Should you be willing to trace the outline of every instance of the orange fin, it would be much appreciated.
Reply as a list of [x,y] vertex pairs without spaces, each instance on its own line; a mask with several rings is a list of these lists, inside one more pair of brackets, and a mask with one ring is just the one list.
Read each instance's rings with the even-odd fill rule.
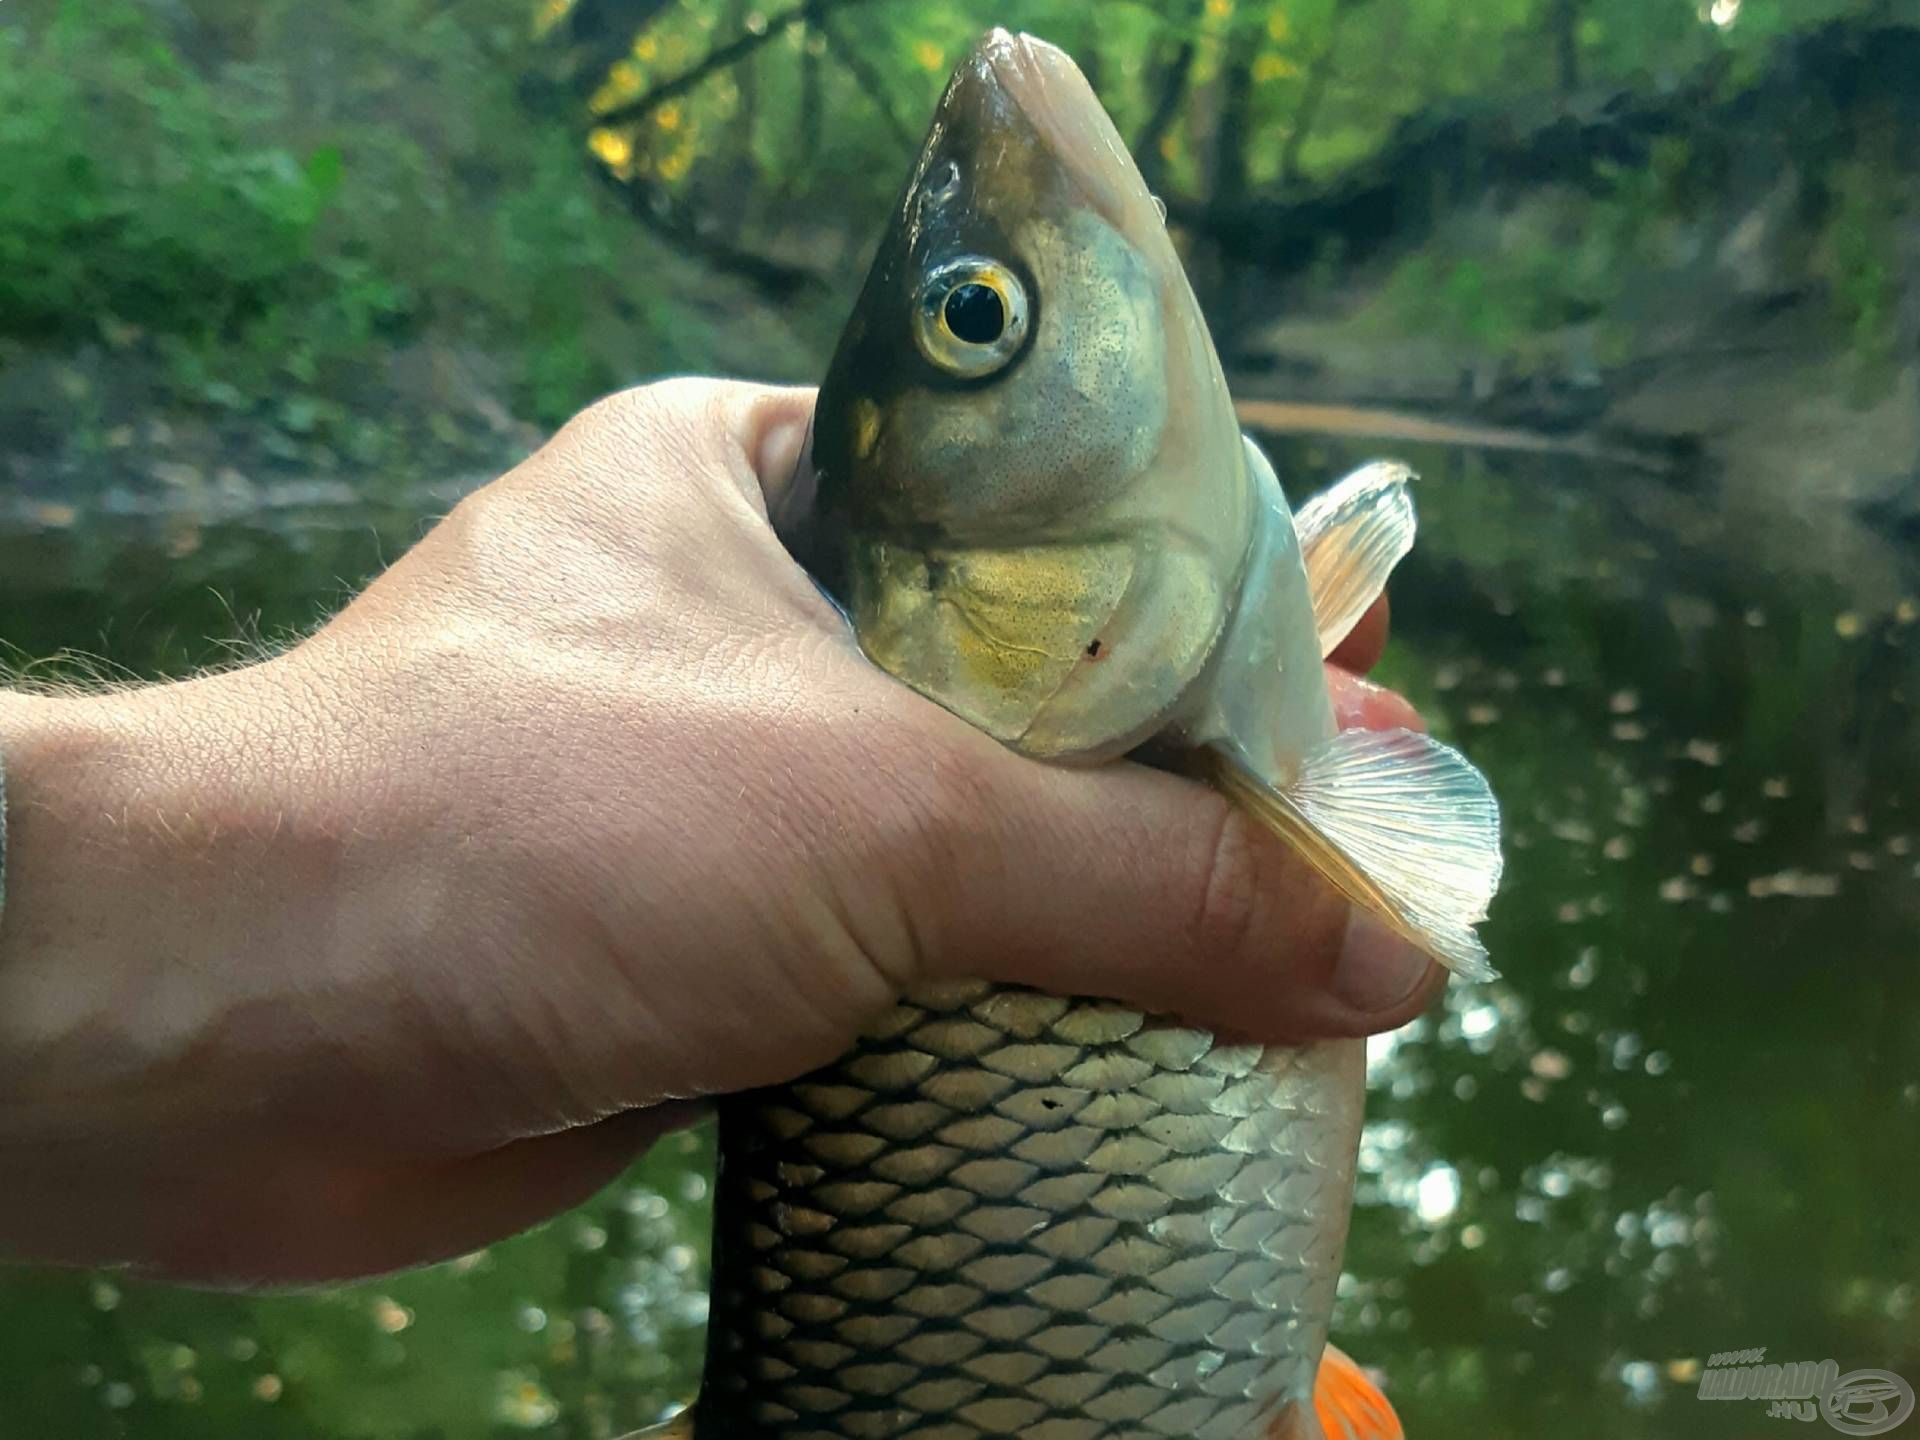
[[1405,1440],[1401,1423],[1385,1396],[1352,1359],[1334,1345],[1327,1344],[1317,1378],[1314,1396],[1315,1411],[1328,1440]]

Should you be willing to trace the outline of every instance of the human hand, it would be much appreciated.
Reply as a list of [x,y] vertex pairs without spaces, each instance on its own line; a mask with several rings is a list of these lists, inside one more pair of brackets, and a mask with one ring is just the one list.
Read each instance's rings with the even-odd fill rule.
[[[772,534],[766,504],[795,467],[812,393],[687,379],[629,392],[594,406],[514,472],[469,498],[327,626],[275,659],[189,682],[84,698],[0,696],[0,735],[13,803],[9,898],[0,948],[0,1250],[43,1260],[130,1262],[180,1279],[283,1282],[369,1273],[461,1252],[579,1201],[702,1097],[789,1078],[844,1051],[861,1025],[917,980],[965,975],[1114,998],[1269,1040],[1364,1034],[1405,1023],[1439,991],[1441,972],[1348,909],[1299,861],[1205,786],[1128,764],[1076,771],[1022,759],[876,670]],[[1405,703],[1336,667],[1329,676],[1343,724],[1418,724]],[[1363,670],[1385,641],[1382,605],[1335,659]]]

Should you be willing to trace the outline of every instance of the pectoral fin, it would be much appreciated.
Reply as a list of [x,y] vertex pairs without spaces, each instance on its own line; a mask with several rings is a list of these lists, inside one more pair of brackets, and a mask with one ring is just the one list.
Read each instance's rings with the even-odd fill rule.
[[1302,506],[1295,518],[1323,658],[1333,652],[1384,589],[1392,569],[1412,548],[1415,532],[1415,514],[1408,487],[1414,475],[1408,467],[1394,462],[1376,462],[1357,470]]
[[1379,731],[1350,730],[1337,735],[1309,753],[1292,783],[1283,789],[1268,785],[1232,757],[1221,757],[1218,781],[1227,794],[1285,839],[1348,896],[1455,973],[1469,979],[1491,979],[1495,973],[1473,927],[1485,917],[1502,870],[1498,806],[1484,777],[1458,752],[1426,736],[1403,730]]

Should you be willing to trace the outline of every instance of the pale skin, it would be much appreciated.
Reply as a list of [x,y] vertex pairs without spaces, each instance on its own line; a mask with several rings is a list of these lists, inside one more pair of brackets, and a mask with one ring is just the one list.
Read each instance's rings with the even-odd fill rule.
[[[1078,771],[1019,758],[873,668],[772,532],[766,506],[795,468],[812,392],[684,379],[599,403],[512,473],[469,498],[325,627],[275,659],[193,681],[99,695],[0,695],[11,817],[0,977],[0,1257],[114,1265],[201,1284],[285,1284],[364,1275],[455,1255],[582,1200],[708,1096],[789,1078],[844,1051],[861,1026],[916,980],[963,975],[1116,998],[1267,1041],[1370,1034],[1406,1023],[1439,992],[1441,972],[1349,911],[1304,865],[1202,785],[1128,764]],[[1328,677],[1344,725],[1418,724],[1405,701],[1358,678],[1385,644],[1384,602],[1335,656]]]

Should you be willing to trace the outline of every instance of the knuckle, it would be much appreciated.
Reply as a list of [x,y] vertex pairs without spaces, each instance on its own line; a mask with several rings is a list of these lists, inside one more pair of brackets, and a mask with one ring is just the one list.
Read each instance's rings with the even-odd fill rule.
[[600,398],[570,419],[555,437],[550,447],[568,468],[598,470],[616,463],[622,470],[639,461],[644,468],[655,468],[668,459],[688,460],[700,456],[705,437],[715,430],[713,421],[722,403],[721,388],[711,381],[690,377],[678,377],[649,383]]
[[956,921],[964,923],[968,895],[997,888],[997,879],[989,872],[996,846],[981,842],[997,829],[992,798],[992,767],[987,758],[968,747],[890,744],[878,751],[864,747],[849,758],[855,777],[849,788],[863,796],[858,822],[865,828],[859,863],[867,873],[885,876],[909,937],[917,971],[936,966]]
[[567,420],[553,438],[554,447],[568,450],[595,447],[606,443],[607,438],[648,433],[661,407],[658,383],[614,393],[595,400]]
[[935,745],[867,753],[856,759],[882,782],[875,787],[879,816],[876,838],[900,868],[923,868],[927,874],[943,874],[956,861],[964,840],[989,829],[988,766],[968,748]]
[[1190,929],[1195,950],[1203,957],[1248,958],[1267,943],[1271,911],[1264,840],[1254,823],[1238,808],[1222,799],[1218,802],[1215,821],[1204,845],[1203,858],[1195,873],[1199,878]]
[[699,399],[706,389],[706,383],[689,377],[676,377],[658,380],[607,395],[590,404],[568,423],[567,429],[579,428],[630,427],[647,428],[664,415],[698,407]]

